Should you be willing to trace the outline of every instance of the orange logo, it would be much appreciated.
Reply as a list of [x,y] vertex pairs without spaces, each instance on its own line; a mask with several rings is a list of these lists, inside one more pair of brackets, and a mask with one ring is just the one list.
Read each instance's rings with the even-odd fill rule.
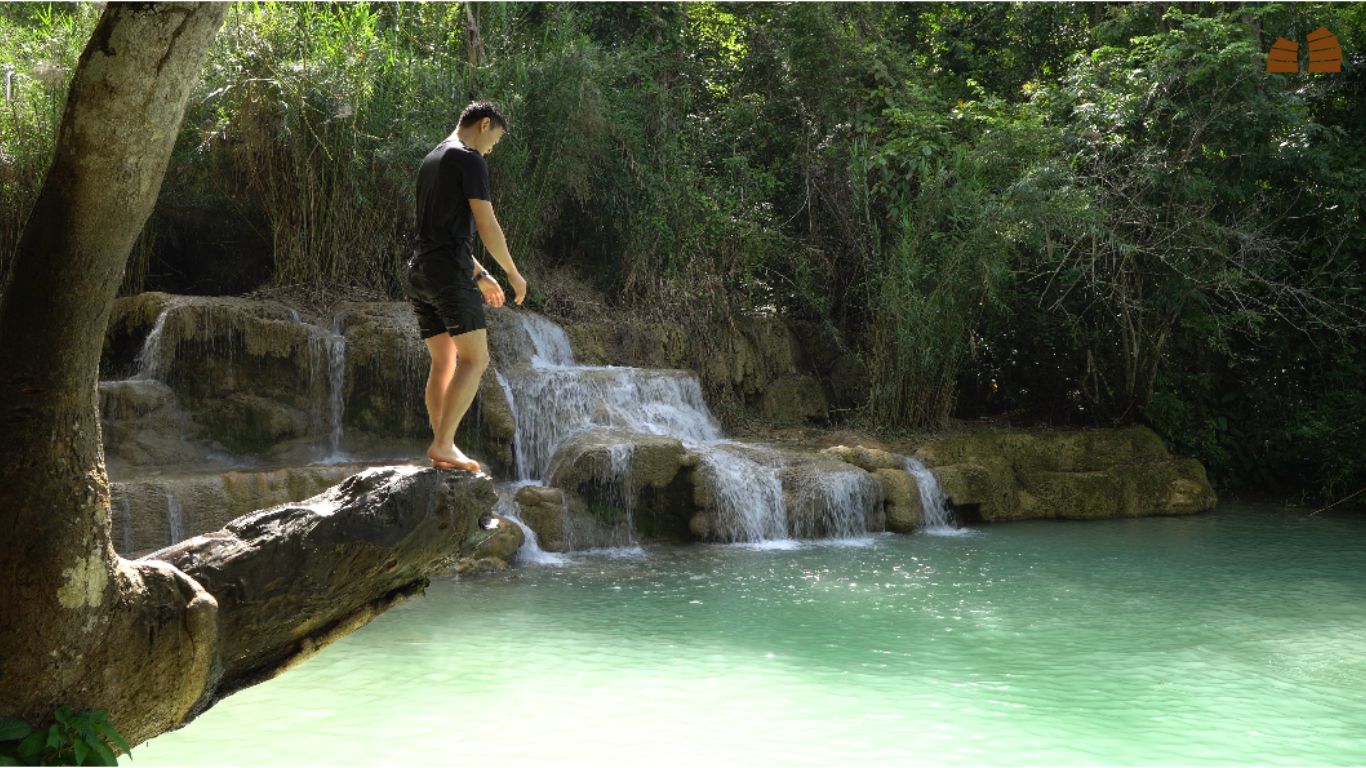
[[[1308,35],[1308,64],[1307,71],[1313,73],[1341,73],[1341,48],[1337,38],[1323,26]],[[1299,71],[1298,51],[1299,47],[1297,43],[1282,37],[1276,40],[1267,55],[1266,72],[1271,73],[1294,73]]]

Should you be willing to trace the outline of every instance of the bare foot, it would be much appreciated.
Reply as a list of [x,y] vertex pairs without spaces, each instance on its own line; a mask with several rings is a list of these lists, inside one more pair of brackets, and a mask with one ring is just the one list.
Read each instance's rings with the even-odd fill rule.
[[450,445],[447,450],[441,450],[435,445],[428,448],[427,456],[432,462],[433,466],[440,469],[461,469],[471,472],[481,472],[482,468],[478,462],[468,457],[454,445]]

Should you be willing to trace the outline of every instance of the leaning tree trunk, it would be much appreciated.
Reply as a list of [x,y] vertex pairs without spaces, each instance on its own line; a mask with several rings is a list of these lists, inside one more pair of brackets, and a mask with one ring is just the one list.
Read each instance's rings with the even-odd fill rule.
[[110,4],[105,10],[78,64],[60,129],[54,159],[15,253],[10,283],[0,302],[0,714],[42,723],[57,704],[109,710],[112,722],[135,738],[146,735],[145,723],[175,721],[198,699],[210,670],[216,632],[216,602],[194,581],[166,563],[124,561],[116,556],[110,539],[109,488],[103,460],[97,398],[98,365],[107,318],[131,248],[155,203],[195,76],[227,9],[225,3]]

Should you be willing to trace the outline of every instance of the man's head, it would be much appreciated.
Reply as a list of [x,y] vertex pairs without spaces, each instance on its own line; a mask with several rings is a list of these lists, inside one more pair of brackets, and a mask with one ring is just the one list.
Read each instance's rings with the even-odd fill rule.
[[488,155],[497,143],[509,130],[507,120],[492,103],[482,101],[475,101],[468,105],[461,113],[457,135],[461,142],[484,155]]

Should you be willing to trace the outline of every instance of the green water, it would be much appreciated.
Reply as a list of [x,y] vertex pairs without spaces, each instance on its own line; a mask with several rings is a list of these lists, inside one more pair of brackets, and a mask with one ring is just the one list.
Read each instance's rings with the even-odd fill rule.
[[1366,764],[1366,521],[1227,505],[1206,516],[1080,523],[1034,522],[983,527],[964,537],[876,535],[853,547],[810,542],[792,550],[710,546],[652,548],[636,557],[594,556],[461,581],[445,580],[278,679],[236,694],[187,727],[134,749],[134,765],[433,764],[520,766],[571,765],[1238,764]]

